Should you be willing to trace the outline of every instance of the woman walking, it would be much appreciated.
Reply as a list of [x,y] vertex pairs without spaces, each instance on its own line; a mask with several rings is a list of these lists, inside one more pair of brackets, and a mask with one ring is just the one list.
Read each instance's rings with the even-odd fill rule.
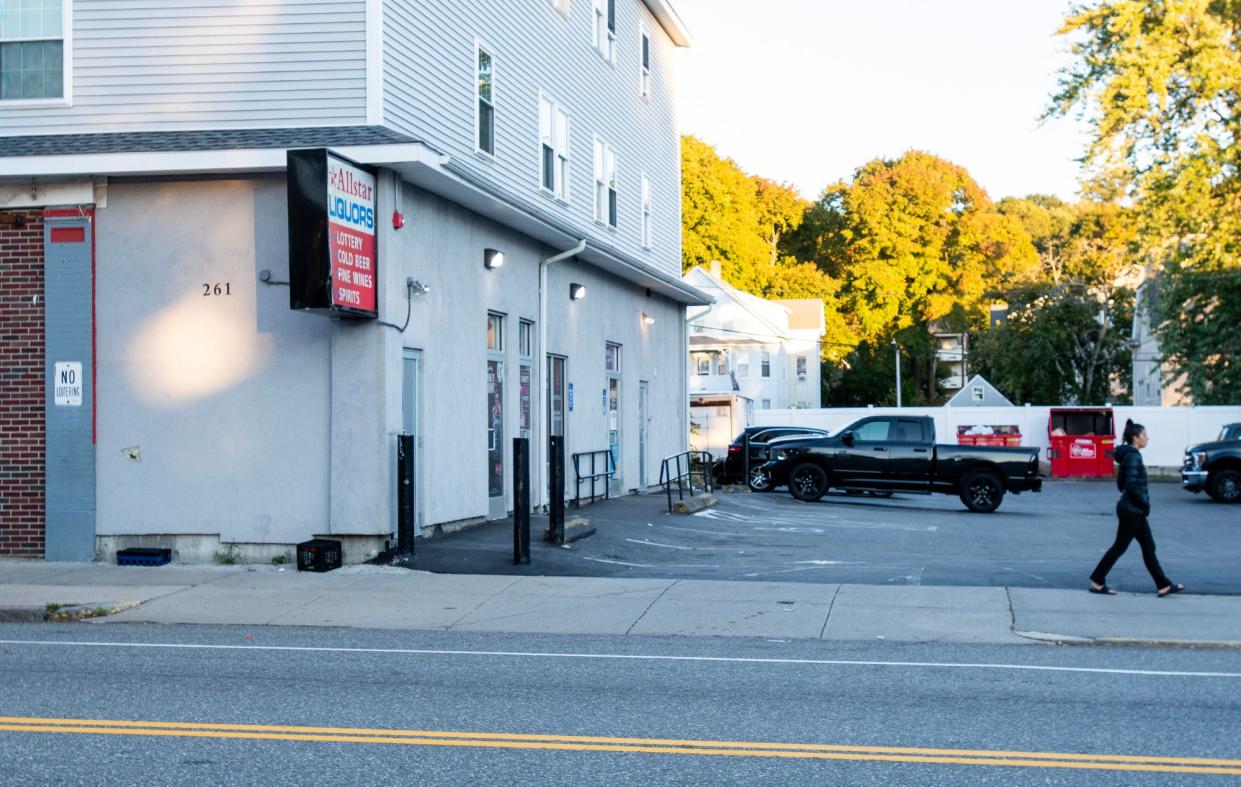
[[1155,583],[1158,597],[1162,597],[1183,591],[1184,586],[1170,581],[1163,572],[1156,556],[1156,547],[1147,518],[1150,512],[1150,505],[1146,470],[1140,452],[1147,444],[1149,439],[1145,427],[1127,420],[1123,434],[1123,444],[1115,449],[1114,460],[1119,465],[1117,483],[1122,495],[1116,506],[1118,525],[1115,541],[1102,558],[1090,577],[1090,593],[1116,595],[1116,591],[1105,584],[1106,576],[1134,539],[1138,540],[1145,565]]

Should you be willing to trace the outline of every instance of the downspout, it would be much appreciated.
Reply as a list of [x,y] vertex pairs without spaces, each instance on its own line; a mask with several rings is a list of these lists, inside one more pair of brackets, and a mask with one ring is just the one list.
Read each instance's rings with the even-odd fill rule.
[[537,488],[547,507],[551,504],[548,493],[547,448],[550,435],[550,419],[548,415],[548,390],[546,377],[548,357],[547,346],[548,329],[547,324],[547,268],[554,263],[576,256],[586,249],[586,241],[583,237],[574,247],[539,262],[538,305],[538,315],[539,337],[536,358],[538,362],[537,378],[539,386],[539,398],[540,406],[535,421],[543,425],[541,439],[536,442],[535,457],[536,476],[541,480]]

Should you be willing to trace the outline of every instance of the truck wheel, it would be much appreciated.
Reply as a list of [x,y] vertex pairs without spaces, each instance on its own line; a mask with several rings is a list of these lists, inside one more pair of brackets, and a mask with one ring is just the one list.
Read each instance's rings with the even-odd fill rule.
[[1216,501],[1228,503],[1234,503],[1241,500],[1241,471],[1231,468],[1226,468],[1210,473],[1207,487],[1208,494]]
[[969,472],[962,478],[960,490],[960,498],[970,511],[980,513],[991,513],[999,507],[1004,495],[1004,489],[999,480],[993,474],[985,472]]
[[750,469],[749,484],[751,490],[755,492],[769,492],[774,488],[770,476],[760,467],[754,467]]
[[828,489],[828,480],[826,472],[816,464],[809,462],[805,462],[794,467],[790,473],[788,485],[792,495],[799,500],[810,502],[818,501]]

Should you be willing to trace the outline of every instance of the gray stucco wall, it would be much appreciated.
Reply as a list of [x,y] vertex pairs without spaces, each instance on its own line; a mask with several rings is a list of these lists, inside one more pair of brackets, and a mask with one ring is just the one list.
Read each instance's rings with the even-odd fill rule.
[[[329,320],[288,310],[288,288],[260,285],[257,270],[267,268],[287,280],[285,185],[281,176],[253,180],[110,184],[107,207],[98,210],[97,263],[98,385],[98,534],[219,533],[224,541],[297,542],[328,530]],[[214,295],[214,285],[227,283],[229,294]]]
[[[258,283],[260,269],[288,279],[284,179],[278,177],[174,182],[113,182],[98,218],[97,264],[99,381],[98,535],[219,533],[223,541],[293,543],[321,533],[386,534],[392,531],[393,448],[401,423],[401,349],[422,351],[419,505],[422,526],[482,518],[488,511],[486,460],[486,315],[489,310],[506,314],[506,508],[512,508],[509,439],[518,432],[518,320],[538,318],[537,265],[555,250],[405,183],[399,190],[407,224],[399,231],[381,222],[379,271],[383,320],[400,326],[406,314],[405,279],[412,276],[430,286],[430,294],[414,297],[405,332],[374,322],[357,325],[290,311],[287,288]],[[599,395],[605,386],[605,341],[622,344],[622,488],[638,485],[638,381],[649,381],[648,482],[657,481],[660,457],[682,450],[685,438],[683,307],[588,266],[566,261],[549,268],[549,351],[567,356],[575,402],[567,426],[569,452],[607,448],[606,417]],[[380,180],[380,215],[389,215],[397,186],[386,174]],[[502,249],[506,265],[493,272],[483,268],[483,248]],[[587,299],[572,303],[567,296],[570,281],[588,285]],[[537,395],[543,380],[537,370],[531,393],[535,421],[541,422]],[[642,312],[655,317],[655,325],[642,325]],[[228,285],[228,294],[215,295],[215,284]]]
[[[506,314],[506,440],[516,435],[518,405],[518,321],[538,317],[538,262],[558,251],[406,184],[404,204],[407,221],[400,282],[408,275],[432,286],[430,295],[415,298],[410,325],[403,337],[404,346],[423,350],[422,462],[423,522],[430,525],[486,515],[486,316],[489,310]],[[649,381],[650,413],[647,478],[651,484],[658,478],[660,457],[682,450],[686,429],[684,421],[682,306],[585,265],[570,261],[549,267],[548,352],[567,357],[568,381],[574,385],[574,411],[567,416],[567,453],[607,448],[606,417],[599,395],[606,385],[605,344],[610,341],[622,344],[622,481],[625,490],[638,486],[638,381]],[[491,272],[483,267],[483,248],[503,250],[505,266]],[[569,282],[587,284],[587,298],[576,303],[568,300]],[[546,384],[535,371],[532,409],[538,423],[538,386]],[[656,317],[654,326],[641,324],[642,311]],[[511,478],[506,476],[506,496],[511,510]],[[402,322],[404,309],[387,317]],[[568,469],[567,487],[572,494],[572,472]]]

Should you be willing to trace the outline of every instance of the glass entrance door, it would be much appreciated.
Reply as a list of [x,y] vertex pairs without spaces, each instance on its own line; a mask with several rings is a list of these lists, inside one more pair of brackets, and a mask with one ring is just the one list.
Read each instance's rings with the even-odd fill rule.
[[487,399],[487,476],[489,502],[488,519],[503,519],[507,512],[505,496],[505,448],[504,359],[505,340],[504,315],[495,313],[487,313],[487,345],[488,355],[486,363]]
[[620,380],[618,376],[609,376],[607,383],[607,409],[608,443],[615,471],[610,482],[612,495],[619,495],[622,491],[621,468],[621,437],[620,414]]
[[502,518],[506,515],[504,495],[504,434],[503,361],[495,359],[487,359],[487,469],[489,504],[489,516],[493,519]]

